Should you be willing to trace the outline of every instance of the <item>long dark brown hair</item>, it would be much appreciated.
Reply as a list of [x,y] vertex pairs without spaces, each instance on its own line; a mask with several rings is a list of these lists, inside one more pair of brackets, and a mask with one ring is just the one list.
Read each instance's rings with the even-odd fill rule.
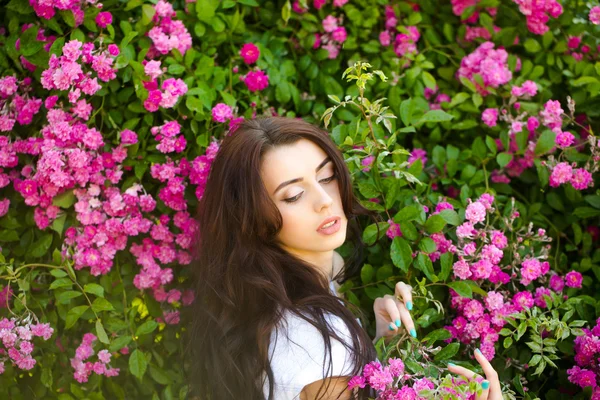
[[[355,319],[365,317],[352,303],[331,294],[326,277],[313,266],[282,249],[276,242],[276,236],[282,226],[282,218],[276,206],[271,200],[261,178],[260,171],[265,153],[279,146],[290,145],[302,139],[310,140],[320,147],[333,161],[345,214],[348,219],[347,239],[353,242],[353,253],[335,278],[340,284],[356,275],[362,266],[364,249],[358,217],[367,216],[374,221],[380,221],[378,214],[363,207],[354,196],[350,174],[341,153],[326,131],[300,119],[270,117],[244,121],[235,132],[225,137],[212,164],[204,194],[198,205],[197,218],[200,228],[193,248],[194,260],[190,266],[193,270],[196,300],[189,310],[189,323],[185,339],[186,356],[190,357],[188,380],[195,398],[210,400],[242,399],[247,400],[264,399],[262,376],[266,372],[269,383],[269,400],[273,398],[273,375],[268,356],[270,337],[285,309],[312,324],[322,334],[330,362],[323,376],[331,376],[331,338],[337,339],[351,351],[354,369],[352,375],[358,375],[365,364],[376,359],[376,353],[370,337]],[[349,329],[353,342],[346,344],[325,319],[327,312],[340,317]],[[358,399],[367,398],[366,388],[358,392]]]

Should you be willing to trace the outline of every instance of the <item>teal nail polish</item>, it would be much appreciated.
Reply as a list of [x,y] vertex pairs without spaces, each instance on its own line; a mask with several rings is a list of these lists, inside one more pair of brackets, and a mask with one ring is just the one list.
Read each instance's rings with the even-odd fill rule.
[[390,331],[394,331],[395,330],[394,325],[395,324],[390,323],[390,325],[388,327]]
[[399,327],[401,326],[401,322],[398,318],[395,322],[396,326]]
[[478,347],[475,351],[479,354],[482,354],[480,349]]
[[489,388],[489,381],[485,380],[482,383],[482,387],[485,391],[486,390]]
[[417,335],[415,329],[413,329],[415,328],[411,329],[409,333],[411,333],[409,334],[415,338],[417,337]]
[[406,307],[410,312],[413,308],[412,301],[411,303],[410,301],[406,303]]
[[450,367],[455,367],[456,365],[456,364],[449,362],[448,365]]

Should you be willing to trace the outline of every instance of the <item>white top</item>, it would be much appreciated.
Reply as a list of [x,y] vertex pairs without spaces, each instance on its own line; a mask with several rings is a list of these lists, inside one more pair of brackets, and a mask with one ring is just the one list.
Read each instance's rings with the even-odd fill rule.
[[[269,350],[269,355],[275,381],[273,395],[275,400],[290,400],[299,399],[300,393],[307,384],[324,379],[329,365],[329,355],[326,351],[325,343],[321,334],[314,326],[286,310],[282,319],[284,323],[272,332]],[[332,337],[330,340],[332,356],[332,368],[327,376],[349,376],[353,368],[350,351],[340,342]],[[353,344],[349,331],[342,318],[329,314],[325,314],[327,321],[345,341],[349,345]],[[263,391],[265,399],[268,399],[269,389],[268,376],[264,373]],[[337,296],[333,282],[330,280],[330,287],[333,294]]]

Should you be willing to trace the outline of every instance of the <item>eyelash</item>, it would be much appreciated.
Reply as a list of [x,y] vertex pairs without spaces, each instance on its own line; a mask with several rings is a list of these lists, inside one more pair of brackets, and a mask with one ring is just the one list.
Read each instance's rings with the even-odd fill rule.
[[[302,193],[298,194],[298,195],[288,199],[284,199],[285,202],[290,203],[296,202],[300,197]],[[335,174],[331,176],[331,177],[321,180],[321,182],[328,183],[332,182],[336,177],[337,175]]]

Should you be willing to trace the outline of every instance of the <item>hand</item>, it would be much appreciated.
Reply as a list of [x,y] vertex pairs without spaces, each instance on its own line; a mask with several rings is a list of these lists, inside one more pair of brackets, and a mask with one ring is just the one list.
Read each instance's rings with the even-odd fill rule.
[[[477,349],[475,352],[475,357],[479,364],[481,365],[486,378],[482,383],[483,391],[481,395],[476,398],[476,400],[502,400],[502,395],[501,388],[497,372],[493,368],[492,366],[482,353]],[[449,363],[448,366],[448,370],[464,377],[468,380],[476,378],[477,374],[471,370]]]
[[402,282],[398,282],[395,287],[395,296],[387,295],[383,297],[376,298],[373,307],[376,320],[376,336],[373,342],[375,343],[380,337],[390,338],[398,334],[401,329],[405,329],[411,336],[416,337],[415,326],[409,311],[412,310],[412,287]]

